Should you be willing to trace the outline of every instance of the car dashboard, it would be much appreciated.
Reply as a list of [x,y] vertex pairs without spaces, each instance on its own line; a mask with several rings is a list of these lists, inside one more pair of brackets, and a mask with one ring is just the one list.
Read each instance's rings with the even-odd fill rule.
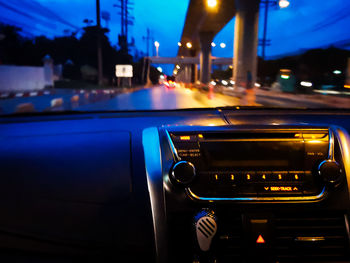
[[0,223],[0,259],[21,262],[83,262],[276,262],[350,262],[349,234],[350,130],[350,112],[339,110],[238,108],[229,108],[127,112],[102,112],[36,115],[29,116],[17,115],[0,117],[1,212]]

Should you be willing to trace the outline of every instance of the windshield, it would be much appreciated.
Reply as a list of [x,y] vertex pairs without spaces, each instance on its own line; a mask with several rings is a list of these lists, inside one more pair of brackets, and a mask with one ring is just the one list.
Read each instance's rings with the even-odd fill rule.
[[0,115],[28,112],[75,111],[113,111],[150,110],[252,106],[291,108],[350,108],[350,2],[346,0],[321,1],[317,0],[255,0],[247,1],[205,0],[201,1],[189,0],[63,0],[0,0]]

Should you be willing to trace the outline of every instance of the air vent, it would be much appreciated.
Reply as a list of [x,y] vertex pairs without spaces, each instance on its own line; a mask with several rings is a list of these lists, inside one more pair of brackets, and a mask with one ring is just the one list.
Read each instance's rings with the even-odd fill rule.
[[335,262],[339,261],[349,262],[349,244],[346,217],[343,213],[338,214],[306,215],[282,215],[275,218],[275,245],[274,247],[277,262]]

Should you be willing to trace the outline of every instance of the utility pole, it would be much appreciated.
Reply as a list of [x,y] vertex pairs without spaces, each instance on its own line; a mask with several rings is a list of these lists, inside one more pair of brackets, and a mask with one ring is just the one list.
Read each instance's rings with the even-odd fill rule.
[[149,48],[150,50],[150,40],[151,42],[153,38],[151,37],[151,33],[149,28],[147,28],[147,32],[146,37],[144,35],[143,40],[147,41],[146,42],[146,54],[148,58],[150,55]]
[[271,45],[271,40],[269,39],[267,39],[267,33],[268,19],[269,7],[275,7],[279,6],[281,9],[289,6],[289,0],[262,0],[261,3],[262,4],[264,5],[264,17],[263,34],[263,38],[261,39],[259,39],[259,46],[263,47],[262,48],[262,53],[261,55],[263,60],[265,60],[266,54],[266,47]]
[[101,38],[101,26],[100,7],[100,0],[96,0],[96,11],[97,29],[97,50],[98,68],[98,85],[101,86],[103,82],[103,68],[102,57]]
[[129,47],[128,38],[128,26],[133,24],[134,17],[130,15],[129,10],[133,9],[132,5],[134,4],[130,1],[128,0],[119,0],[119,4],[114,4],[113,6],[121,9],[120,10],[119,14],[121,19],[121,32],[119,36],[118,37],[118,43],[121,49],[127,52],[127,54],[129,50],[128,45]]
[[262,47],[262,59],[265,60],[266,53],[265,52],[266,47],[267,43],[267,30],[268,16],[269,4],[267,0],[265,3],[264,24],[263,31],[263,37],[261,45]]

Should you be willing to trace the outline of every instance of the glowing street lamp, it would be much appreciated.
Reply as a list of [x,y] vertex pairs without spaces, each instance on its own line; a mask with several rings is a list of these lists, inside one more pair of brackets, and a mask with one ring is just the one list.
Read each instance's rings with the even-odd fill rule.
[[187,48],[190,49],[192,48],[192,43],[191,42],[187,42],[186,45]]
[[178,65],[175,66],[177,67],[175,68],[180,69],[180,66]]
[[280,8],[285,8],[289,6],[290,4],[291,3],[287,0],[279,0],[279,2],[278,3]]
[[217,6],[217,0],[207,0],[207,5],[209,8],[213,8]]
[[216,45],[213,41],[211,44],[212,47],[215,47]]
[[159,47],[160,45],[158,41],[155,41],[154,44],[156,48],[156,55],[158,58]]
[[178,46],[181,47],[182,46],[181,42],[178,42]]
[[163,71],[161,67],[157,67],[157,70],[162,73],[162,71]]
[[220,47],[223,48],[227,47],[226,46],[226,44],[224,43],[220,43]]

